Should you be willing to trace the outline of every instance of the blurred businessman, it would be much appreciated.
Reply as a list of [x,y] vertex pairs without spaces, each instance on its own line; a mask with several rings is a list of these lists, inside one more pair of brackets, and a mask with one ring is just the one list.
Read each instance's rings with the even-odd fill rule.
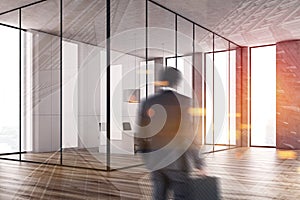
[[151,172],[151,176],[153,184],[153,198],[156,200],[163,200],[168,198],[168,190],[171,189],[173,191],[174,199],[186,199],[186,183],[189,171],[193,168],[197,169],[199,175],[203,174],[203,166],[204,164],[199,152],[200,146],[197,142],[197,135],[192,122],[192,115],[188,112],[192,107],[192,99],[176,92],[176,88],[182,78],[181,72],[174,68],[168,67],[161,72],[160,82],[163,86],[160,92],[143,101],[139,110],[139,118],[138,123],[139,127],[137,135],[141,152],[142,152],[145,163],[147,167]]

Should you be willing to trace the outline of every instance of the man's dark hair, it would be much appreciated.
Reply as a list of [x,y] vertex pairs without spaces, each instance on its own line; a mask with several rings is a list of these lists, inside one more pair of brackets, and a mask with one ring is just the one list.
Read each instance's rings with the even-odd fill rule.
[[173,87],[177,85],[182,78],[182,74],[178,69],[171,67],[166,67],[164,71],[163,69],[161,72],[161,75],[160,80],[163,81],[167,81],[169,87]]

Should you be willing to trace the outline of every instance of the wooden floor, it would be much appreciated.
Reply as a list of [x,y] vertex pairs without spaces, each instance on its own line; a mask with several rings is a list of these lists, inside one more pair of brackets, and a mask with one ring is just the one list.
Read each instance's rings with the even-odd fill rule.
[[[106,170],[106,165],[107,167],[106,161],[107,161],[105,153],[99,153],[97,149],[93,148],[87,149],[82,148],[78,149],[69,148],[71,149],[64,149],[62,153],[62,159],[63,165],[95,169]],[[110,167],[113,169],[118,169],[143,164],[142,157],[138,154],[131,155],[119,154],[113,154],[110,158]],[[60,156],[61,155],[59,151],[55,152],[35,153],[29,152],[21,154],[21,159],[25,161],[29,161],[43,163],[56,164],[60,164],[61,161]],[[0,155],[0,158],[19,160],[19,154],[12,154],[10,155]]]
[[[152,188],[149,174],[143,166],[110,172],[106,172],[95,170],[80,169],[72,167],[53,166],[40,164],[22,163],[15,161],[10,161],[0,160],[0,200],[13,199],[151,199],[151,192]],[[278,153],[275,149],[263,148],[251,148],[247,149],[236,149],[213,153],[205,155],[206,159],[208,175],[220,177],[221,183],[222,199],[234,199],[238,200],[249,199],[262,200],[269,199],[296,200],[300,199],[300,152],[295,152],[299,155],[290,159],[279,159]],[[128,157],[118,157],[118,162],[125,166],[132,164]]]

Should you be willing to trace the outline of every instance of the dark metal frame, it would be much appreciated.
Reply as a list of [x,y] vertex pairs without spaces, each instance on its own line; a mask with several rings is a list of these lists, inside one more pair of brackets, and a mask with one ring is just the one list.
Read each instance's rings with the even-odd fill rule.
[[[74,167],[76,168],[97,170],[106,171],[111,171],[139,166],[142,164],[115,169],[111,168],[111,147],[110,145],[111,133],[110,121],[111,123],[110,114],[110,104],[111,100],[110,95],[110,82],[111,52],[111,43],[110,39],[111,35],[111,18],[110,14],[111,10],[111,0],[106,0],[106,44],[107,78],[106,82],[107,96],[107,109],[106,116],[107,120],[106,127],[107,132],[106,161],[106,169],[98,169],[86,167],[72,166],[63,164],[63,153],[62,142],[63,126],[62,117],[63,105],[62,101],[63,89],[62,63],[63,55],[63,0],[60,0],[60,30],[59,34],[60,40],[60,60],[59,64],[60,70],[60,117],[60,147],[59,151],[60,155],[60,163],[58,164],[49,163],[32,161],[26,160],[22,160],[21,155],[27,151],[22,152],[22,148],[21,135],[22,137],[21,123],[22,119],[21,112],[22,105],[21,104],[22,97],[21,90],[22,85],[21,81],[22,59],[22,31],[28,31],[22,27],[22,9],[47,1],[48,0],[43,0],[32,3],[16,8],[0,13],[0,16],[14,11],[19,11],[19,26],[17,27],[11,25],[0,23],[0,25],[19,30],[19,84],[20,87],[19,92],[19,98],[20,102],[19,107],[20,108],[19,119],[20,128],[19,133],[19,152],[0,154],[0,156],[6,155],[19,154],[19,159],[1,158],[0,159],[18,161],[30,163],[53,165],[56,166]],[[229,42],[229,44],[233,44],[239,47],[239,45],[233,42],[203,26],[164,6],[152,0],[145,0],[145,34],[146,38],[145,41],[146,71],[148,71],[148,42],[149,32],[148,34],[149,20],[148,11],[149,2],[161,8],[166,11],[174,14],[175,18],[175,48],[176,68],[177,66],[177,58],[182,56],[178,56],[178,34],[177,36],[178,17],[179,17],[189,22],[193,25],[193,53],[191,54],[192,58],[192,65],[195,66],[195,26],[199,27],[213,34],[213,53],[215,53],[215,35]],[[146,73],[146,98],[148,98],[148,73]],[[193,87],[195,87],[195,83],[193,79]],[[195,76],[195,71],[193,70],[193,76]],[[203,71],[205,72],[205,67],[203,67]],[[204,80],[204,88],[206,84]],[[167,63],[167,58],[165,59],[166,63]]]
[[[228,42],[228,49],[215,51],[215,35],[213,32],[213,51],[207,52],[204,53],[204,64],[203,68],[205,72],[202,76],[206,76],[206,55],[209,54],[213,54],[213,84],[214,82],[215,59],[215,53],[226,52],[228,52],[228,63],[229,83],[228,88],[230,92],[230,51],[235,50],[237,50],[235,48],[231,48],[231,42],[227,40]],[[175,17],[175,42],[175,56],[170,56],[165,58],[166,67],[168,64],[168,60],[171,59],[175,59],[175,66],[177,69],[177,58],[180,58],[188,56],[192,56],[192,66],[194,67],[195,60],[195,25],[197,24],[193,24],[193,52],[192,54],[182,55],[177,55],[177,26],[177,17]],[[236,148],[236,145],[231,145],[230,136],[230,131],[229,129],[228,136],[228,144],[215,144],[215,140],[214,127],[213,130],[213,144],[210,144],[206,142],[206,115],[204,118],[204,123],[205,128],[204,133],[204,145],[213,145],[213,151],[210,152],[216,152],[220,150],[215,150],[215,146],[226,146],[230,147],[226,149],[231,149]],[[193,80],[193,89],[195,89],[194,76],[194,68],[193,69],[193,76],[192,74]],[[214,126],[214,102],[213,104],[213,128]],[[228,111],[230,111],[230,101],[228,101]],[[230,128],[230,118],[228,118],[228,123]],[[204,101],[205,103],[206,101],[206,96],[205,94]],[[213,94],[214,92],[214,83],[213,85]],[[204,106],[206,109],[206,102]],[[214,101],[214,95],[213,97],[213,103]],[[230,96],[227,97],[230,99]],[[206,87],[206,85],[202,87]],[[242,46],[237,46],[240,47]]]
[[[3,26],[15,29],[19,29],[17,30],[21,29],[18,27],[17,27],[10,25],[2,23],[0,23],[0,26]],[[26,32],[27,30],[26,29],[22,29],[22,27],[21,30]],[[1,15],[0,14],[0,16],[1,16]]]
[[249,129],[249,146],[252,147],[257,147],[272,148],[276,148],[276,143],[275,146],[268,146],[252,145],[252,119],[252,99],[252,49],[257,48],[261,48],[271,46],[276,46],[276,44],[265,44],[267,45],[262,45],[249,47],[249,102],[249,112],[248,110],[249,116],[249,124],[250,128]]
[[63,136],[62,138],[63,130],[63,123],[62,119],[63,105],[62,101],[63,89],[63,72],[62,74],[63,66],[62,60],[63,58],[63,0],[60,0],[60,164],[63,165],[63,152],[62,154],[63,147],[62,149],[63,140],[62,142]]
[[207,28],[195,22],[180,14],[160,4],[152,0],[147,0],[147,1],[152,3],[158,6],[159,7],[163,8],[163,9],[168,11],[188,21],[193,24],[194,24],[199,27],[211,33],[213,33],[217,36],[219,36],[219,37],[231,42],[231,43],[235,44],[235,45],[240,47],[241,46],[232,41],[222,36]]
[[[206,55],[209,54],[213,54],[213,67],[215,63],[214,61],[214,57],[215,53],[228,52],[228,68],[229,80],[228,91],[230,92],[230,51],[237,50],[233,48],[230,48],[230,44],[232,44],[228,41],[229,48],[225,50],[223,50],[207,52],[204,53],[204,64],[206,67]],[[233,149],[230,147],[236,148],[236,145],[231,145],[230,136],[230,117],[228,120],[229,133],[228,131],[229,138],[228,139],[228,144],[214,144],[214,137],[213,140],[213,144],[206,143],[206,135],[205,133],[204,135],[204,139],[205,145],[209,145],[220,146],[218,145],[225,146],[229,146],[229,149]],[[228,105],[228,111],[231,111],[230,110],[230,94],[229,92],[228,100],[229,98]],[[206,95],[205,96],[205,103],[206,101]],[[213,138],[214,136],[214,130],[213,132]],[[206,73],[204,75],[206,78]],[[214,121],[214,117],[213,115],[213,119]],[[214,91],[214,89],[213,88],[213,93]],[[207,67],[203,68],[206,69],[206,68]],[[213,87],[214,87],[214,83],[213,85]],[[227,113],[231,114],[229,112]],[[212,151],[215,152],[217,151]],[[214,80],[212,81],[214,82]],[[206,92],[204,93],[206,94]],[[206,129],[205,132],[206,133]],[[206,109],[206,106],[205,107]],[[206,120],[206,117],[205,118]]]
[[21,89],[22,85],[21,80],[22,58],[21,60],[22,56],[22,31],[21,29],[22,25],[22,21],[21,16],[22,18],[21,8],[18,9],[19,13],[19,129],[19,160],[21,160],[21,156],[22,146],[21,147],[22,134],[21,129],[22,131],[21,123],[22,125],[22,102],[22,94]]
[[231,133],[230,135],[231,128],[230,130],[231,115],[230,108],[231,108],[230,105],[230,96],[231,98],[230,91],[231,91],[230,88],[231,84],[230,79],[231,78],[230,74],[231,70],[229,69],[231,69],[230,60],[231,62],[230,57],[230,42],[228,42],[228,50],[229,48],[228,53],[228,139],[229,149],[231,145],[230,142]]
[[110,152],[111,154],[110,141],[111,137],[110,130],[110,105],[111,101],[110,96],[110,77],[111,57],[110,52],[111,48],[111,44],[110,39],[111,33],[111,29],[110,25],[111,21],[110,14],[110,0],[107,0],[106,3],[106,48],[106,52],[107,74],[106,84],[107,86],[106,90],[107,94],[106,93],[107,98],[106,103],[107,110],[106,115],[107,122],[106,123],[106,131],[107,135],[106,150],[107,150],[106,155],[107,160],[106,161],[106,169],[107,171],[111,171],[110,162]]
[[178,58],[177,60],[178,56],[178,16],[179,15],[175,14],[175,68],[178,69]]
[[32,6],[46,1],[48,0],[42,0],[40,1],[34,2],[26,5],[15,8],[4,12],[0,13],[0,15],[2,15],[15,11],[19,10],[19,11],[24,8]]
[[[0,16],[11,12],[18,11],[18,27],[13,26],[2,23],[0,23],[1,26],[3,26],[19,30],[19,75],[18,73],[19,77],[19,152],[9,153],[0,154],[1,155],[10,155],[17,154],[20,156],[19,157],[18,161],[22,161],[21,155],[26,152],[22,152],[22,89],[21,91],[22,85],[22,39],[22,31],[26,31],[26,30],[22,28],[22,9],[41,3],[46,1],[48,0],[40,0],[42,1],[35,2],[25,5],[19,7],[0,13]],[[0,158],[0,159],[4,159],[2,158]]]
[[146,9],[145,16],[146,14],[145,19],[145,35],[146,39],[145,37],[146,42],[145,40],[146,46],[145,50],[146,62],[146,99],[148,99],[148,33],[149,35],[148,30],[149,23],[148,10],[148,0],[145,0],[145,7]]
[[215,81],[214,82],[215,74],[215,35],[213,32],[213,78],[212,83],[213,81],[212,88],[213,86],[212,97],[212,105],[213,103],[212,112],[212,123],[213,131],[212,129],[213,137],[213,153],[215,150],[215,127],[214,129],[215,125],[215,121],[214,119],[215,119],[214,115],[215,107],[215,97],[214,99],[215,95],[214,96],[215,92],[215,83],[214,85]]
[[[195,31],[195,26],[193,23],[192,28],[192,53],[193,51],[192,56],[192,87],[194,91],[195,88],[195,35],[196,29]],[[193,128],[195,128],[195,117],[193,116],[192,120]],[[192,98],[195,99],[195,93],[193,91],[192,94]],[[193,103],[193,107],[197,106],[196,105],[196,103],[194,99]],[[199,126],[195,129],[197,130]],[[196,131],[194,130],[193,130],[194,132]],[[201,122],[202,124],[202,121]]]

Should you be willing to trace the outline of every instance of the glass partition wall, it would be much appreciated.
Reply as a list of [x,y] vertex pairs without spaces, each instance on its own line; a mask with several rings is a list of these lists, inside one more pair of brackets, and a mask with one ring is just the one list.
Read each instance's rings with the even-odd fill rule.
[[205,53],[205,67],[206,89],[205,93],[206,111],[206,117],[205,146],[207,151],[216,151],[235,147],[236,143],[236,121],[238,116],[236,112],[236,45],[218,36],[214,36],[214,51]]
[[110,25],[111,29],[111,35],[110,39],[111,45],[110,51],[111,57],[110,75],[111,75],[110,95],[111,99],[110,107],[111,113],[110,124],[111,128],[110,139],[110,167],[114,169],[122,169],[124,170],[130,166],[137,166],[142,165],[143,161],[137,152],[137,145],[135,139],[135,126],[138,109],[140,101],[150,95],[153,91],[152,86],[154,85],[149,84],[154,72],[153,65],[148,60],[146,64],[146,37],[145,30],[146,8],[145,1],[127,1],[111,0],[111,21]]
[[64,165],[106,170],[107,166],[107,151],[106,147],[107,142],[106,136],[106,98],[107,94],[106,71],[107,67],[106,56],[106,33],[105,29],[106,23],[106,1],[102,0],[92,1],[81,0],[77,1],[63,1],[62,7],[63,11],[62,25],[63,29],[62,56],[62,70],[63,74],[62,89],[62,146],[63,150],[62,155],[62,161]]
[[108,170],[123,169],[143,165],[143,160],[137,150],[138,146],[135,139],[137,111],[141,101],[158,92],[163,85],[159,84],[159,72],[167,66],[178,68],[183,73],[183,81],[176,88],[178,92],[193,99],[193,105],[188,112],[193,116],[194,130],[205,152],[211,152],[230,148],[236,146],[236,120],[239,116],[236,112],[236,60],[239,46],[234,43],[196,23],[150,0],[136,1],[101,0],[93,1],[80,0],[76,1],[47,0],[20,7],[5,13],[0,13],[0,39],[2,85],[0,89],[5,98],[1,98],[0,131],[0,158],[38,163],[70,166],[89,169]]
[[[25,61],[23,70],[25,72],[24,77],[26,81],[22,81],[21,87],[26,88],[26,92],[21,94],[21,99],[25,99],[23,104],[27,116],[21,117],[27,129],[21,129],[22,136],[21,144],[24,140],[28,141],[27,145],[22,145],[24,152],[20,158],[25,161],[38,162],[53,164],[59,164],[61,161],[60,145],[61,146],[60,132],[61,124],[61,90],[60,86],[61,78],[61,59],[60,38],[58,34],[60,33],[60,27],[56,25],[60,24],[60,18],[53,18],[53,16],[59,16],[60,11],[59,0],[55,0],[50,2],[44,2],[27,7],[22,8],[19,14],[21,27],[26,29],[26,40],[23,40],[22,45],[25,52],[22,56]],[[45,33],[51,24],[47,25],[50,20],[54,27],[51,34]],[[37,12],[41,10],[49,10],[49,14],[45,18],[43,12]],[[39,29],[42,25],[43,29]]]
[[[198,107],[202,117],[198,119],[200,127],[201,133],[200,135],[203,147],[203,151],[208,152],[218,151],[235,147],[236,143],[236,120],[237,116],[236,111],[236,45],[225,39],[215,35],[212,33],[205,34],[203,30],[195,29],[195,34],[196,38],[194,38],[196,45],[192,57],[188,54],[182,54],[174,57],[170,57],[166,59],[167,66],[175,67],[183,72],[184,79],[189,81],[194,93],[193,97],[198,103],[197,107]],[[177,90],[188,97],[190,92],[182,91],[182,85]],[[189,68],[194,72],[192,76],[188,75]],[[190,60],[194,63],[190,66],[186,63],[191,63]],[[202,38],[198,41],[197,37]],[[184,44],[188,44],[187,40]]]

